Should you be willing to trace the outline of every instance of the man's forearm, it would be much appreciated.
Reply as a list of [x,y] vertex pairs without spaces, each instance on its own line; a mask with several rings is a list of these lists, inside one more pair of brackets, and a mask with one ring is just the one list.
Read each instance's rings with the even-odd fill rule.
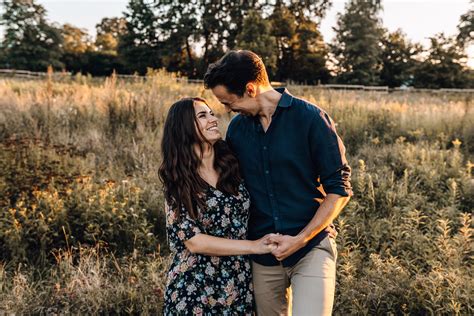
[[328,226],[339,214],[348,201],[350,197],[345,197],[335,194],[328,194],[323,201],[312,219],[302,231],[298,235],[294,236],[282,235],[270,238],[270,240],[279,246],[271,252],[277,259],[281,261],[294,253],[303,247],[315,236]]
[[350,198],[341,196],[336,194],[327,194],[311,221],[308,224],[296,237],[298,237],[304,246],[309,240],[310,240],[327,227],[337,217],[348,202]]

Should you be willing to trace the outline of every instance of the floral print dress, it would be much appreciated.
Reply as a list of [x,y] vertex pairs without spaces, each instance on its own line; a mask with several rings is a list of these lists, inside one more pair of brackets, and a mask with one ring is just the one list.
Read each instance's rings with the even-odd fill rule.
[[236,196],[222,192],[210,185],[204,197],[207,209],[199,210],[199,215],[196,220],[192,220],[184,208],[179,212],[170,208],[167,213],[167,230],[170,247],[175,254],[168,273],[165,295],[164,310],[164,315],[253,315],[253,286],[251,280],[251,268],[248,256],[210,256],[192,253],[185,247],[184,242],[199,233],[230,239],[246,239],[250,201],[249,194],[242,183]]

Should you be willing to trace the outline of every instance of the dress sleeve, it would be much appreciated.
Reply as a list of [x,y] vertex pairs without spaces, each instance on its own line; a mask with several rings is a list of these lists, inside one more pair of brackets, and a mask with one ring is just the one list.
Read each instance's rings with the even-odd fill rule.
[[166,223],[168,239],[169,245],[172,250],[184,250],[185,246],[184,242],[190,239],[196,235],[202,232],[201,228],[198,222],[190,217],[186,209],[182,206],[180,206],[179,212],[177,207],[170,207],[166,202],[165,206],[166,216]]

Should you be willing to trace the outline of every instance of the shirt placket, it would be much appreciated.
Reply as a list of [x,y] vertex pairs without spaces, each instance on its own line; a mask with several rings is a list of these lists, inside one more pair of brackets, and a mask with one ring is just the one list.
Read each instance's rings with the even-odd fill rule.
[[258,124],[261,137],[260,138],[261,151],[263,159],[263,168],[264,180],[266,188],[266,192],[270,203],[272,217],[276,233],[281,230],[281,221],[277,203],[274,191],[272,177],[272,171],[270,167],[270,133],[271,133],[269,128],[265,134],[264,130],[260,122]]

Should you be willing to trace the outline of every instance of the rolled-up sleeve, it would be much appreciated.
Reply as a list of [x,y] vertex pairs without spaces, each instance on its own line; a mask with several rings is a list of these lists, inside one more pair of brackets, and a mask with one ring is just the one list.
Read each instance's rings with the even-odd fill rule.
[[310,137],[311,154],[321,183],[325,192],[330,193],[337,194],[341,196],[352,196],[352,189],[350,181],[351,175],[351,169],[345,157],[345,147],[341,139],[338,135],[334,123],[327,113],[321,111],[314,118],[310,130]]

